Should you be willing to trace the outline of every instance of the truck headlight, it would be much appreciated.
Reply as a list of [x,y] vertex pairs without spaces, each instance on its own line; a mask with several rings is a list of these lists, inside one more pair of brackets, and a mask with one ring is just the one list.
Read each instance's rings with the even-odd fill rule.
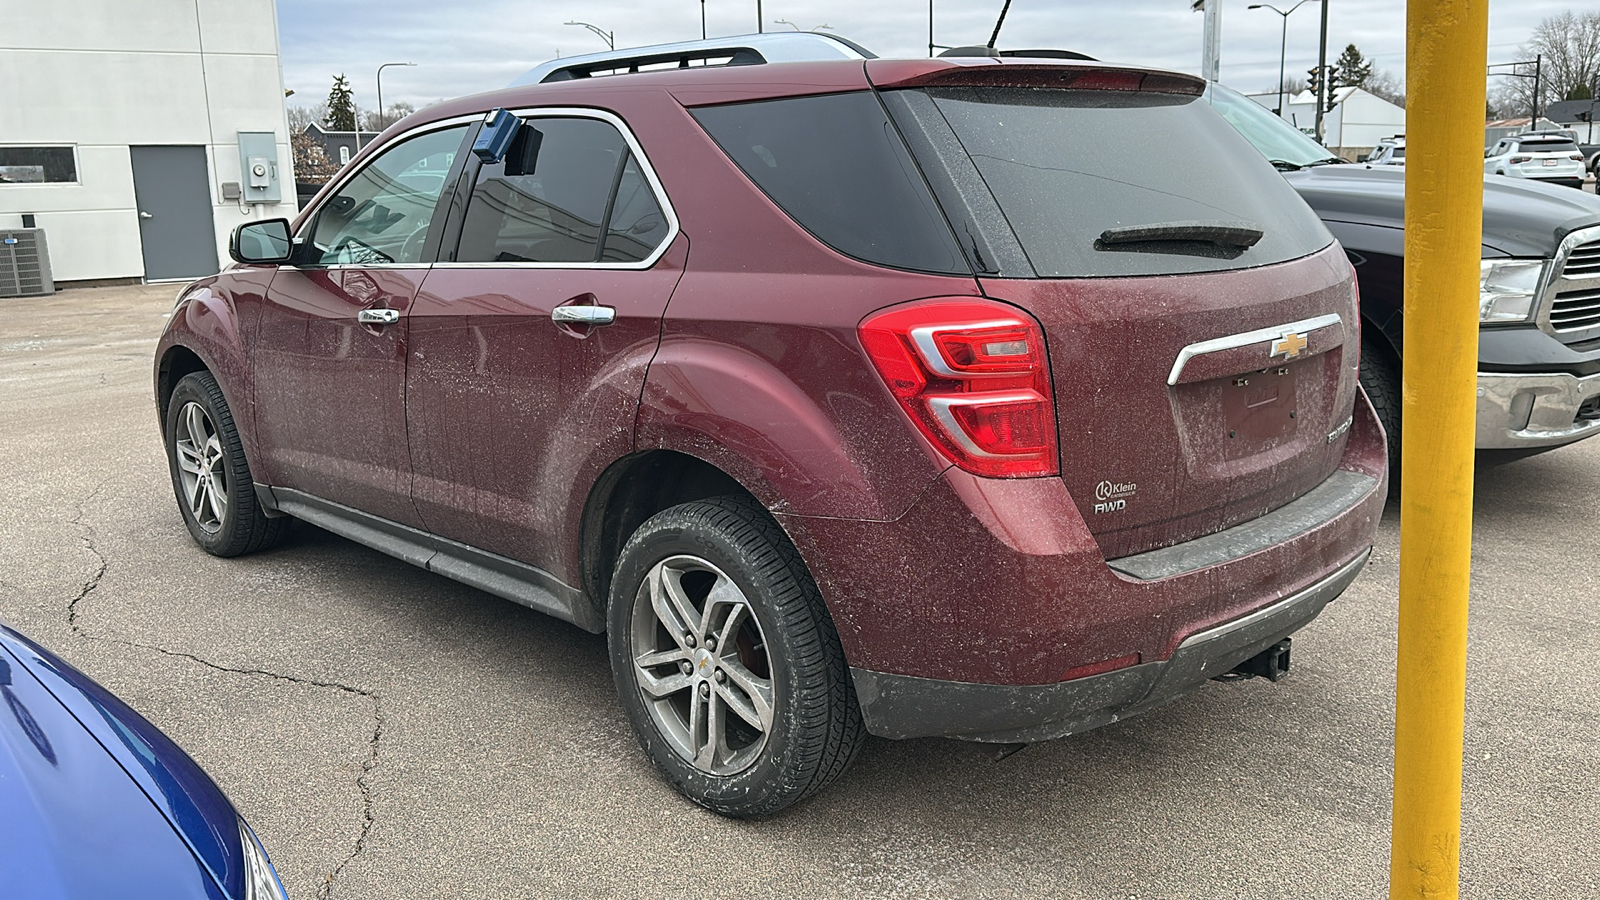
[[1525,321],[1531,316],[1545,262],[1541,260],[1486,259],[1481,261],[1480,282],[1480,321],[1484,323],[1516,322]]

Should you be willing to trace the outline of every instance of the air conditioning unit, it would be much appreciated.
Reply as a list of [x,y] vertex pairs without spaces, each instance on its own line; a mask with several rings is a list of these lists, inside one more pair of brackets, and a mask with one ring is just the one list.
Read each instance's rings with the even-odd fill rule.
[[0,230],[0,298],[9,298],[48,295],[54,293],[54,285],[49,263],[45,235],[42,228]]

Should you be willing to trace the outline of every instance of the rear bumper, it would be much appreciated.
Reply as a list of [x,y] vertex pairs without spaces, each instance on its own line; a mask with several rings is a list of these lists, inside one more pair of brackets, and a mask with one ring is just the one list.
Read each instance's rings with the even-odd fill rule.
[[1153,662],[1050,685],[1003,685],[937,680],[852,668],[852,675],[867,728],[873,734],[894,739],[940,736],[983,742],[1028,742],[1053,739],[1108,724],[1175,700],[1266,649],[1309,623],[1356,578],[1371,553],[1366,549],[1321,580],[1270,606],[1187,637],[1167,661]]
[[1580,409],[1589,414],[1585,406],[1600,396],[1600,375],[1578,376],[1562,373],[1538,374],[1502,373],[1478,373],[1476,445],[1479,449],[1504,449],[1554,447],[1573,442],[1600,432],[1600,417],[1579,418]]
[[1386,497],[1385,438],[1369,403],[1360,395],[1339,468],[1323,483],[1289,504],[1220,532],[1136,555],[1107,560],[1061,479],[984,479],[949,470],[900,519],[875,522],[775,514],[804,556],[830,608],[871,732],[887,736],[943,735],[990,741],[1040,740],[1103,724],[1172,699],[1304,626],[1355,577],[1371,545]]

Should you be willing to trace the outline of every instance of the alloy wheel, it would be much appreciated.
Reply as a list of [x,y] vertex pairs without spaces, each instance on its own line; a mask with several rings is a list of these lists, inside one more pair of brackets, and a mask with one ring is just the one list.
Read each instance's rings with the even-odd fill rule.
[[774,723],[772,665],[762,630],[744,593],[732,579],[710,562],[696,556],[674,555],[655,564],[641,585],[633,607],[632,628],[635,679],[651,718],[674,751],[700,771],[723,776],[738,773],[757,761]]
[[184,500],[194,521],[209,534],[219,532],[226,514],[230,496],[226,460],[217,430],[209,414],[201,404],[191,401],[182,408],[178,421],[179,430],[174,443]]

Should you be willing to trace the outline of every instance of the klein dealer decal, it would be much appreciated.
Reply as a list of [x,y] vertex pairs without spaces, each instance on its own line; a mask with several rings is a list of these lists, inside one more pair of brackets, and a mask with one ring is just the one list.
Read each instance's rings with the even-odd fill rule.
[[1097,501],[1092,508],[1095,513],[1101,514],[1125,509],[1127,504],[1126,498],[1130,497],[1137,491],[1137,484],[1117,482],[1107,480],[1099,483],[1095,488],[1095,497]]

